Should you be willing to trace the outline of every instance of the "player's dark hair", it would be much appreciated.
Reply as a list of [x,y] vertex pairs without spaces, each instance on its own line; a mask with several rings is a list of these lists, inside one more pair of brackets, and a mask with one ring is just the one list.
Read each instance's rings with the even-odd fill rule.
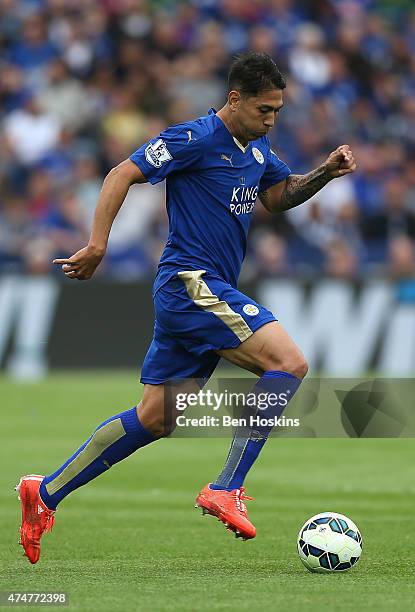
[[262,91],[276,89],[284,89],[287,83],[272,58],[265,53],[247,52],[236,57],[231,66],[228,75],[228,91],[235,90],[240,92],[243,97],[248,97],[255,96]]

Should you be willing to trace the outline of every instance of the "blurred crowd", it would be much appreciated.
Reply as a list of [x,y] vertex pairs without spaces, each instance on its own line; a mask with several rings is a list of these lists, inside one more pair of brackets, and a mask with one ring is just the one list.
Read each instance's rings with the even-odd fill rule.
[[[50,261],[55,257],[67,257],[86,243],[103,178],[109,170],[168,125],[204,115],[210,107],[221,108],[226,98],[226,74],[233,56],[248,49],[270,53],[287,78],[284,109],[271,136],[275,150],[295,173],[304,173],[321,163],[332,149],[345,142],[351,146],[359,167],[355,174],[331,182],[309,202],[281,216],[272,216],[257,203],[250,237],[249,250],[242,278],[247,280],[260,277],[328,275],[339,279],[388,274],[402,279],[414,275],[415,206],[415,7],[412,0],[302,0],[0,0],[0,189],[0,273],[57,274]],[[163,185],[146,185],[132,186],[112,231],[107,257],[98,274],[121,280],[153,277],[167,234]]]

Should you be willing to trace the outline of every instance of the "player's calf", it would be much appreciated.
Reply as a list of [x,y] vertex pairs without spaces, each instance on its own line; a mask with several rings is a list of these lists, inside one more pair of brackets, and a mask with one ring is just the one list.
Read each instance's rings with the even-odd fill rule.
[[53,473],[43,478],[40,484],[39,494],[49,510],[55,510],[58,504],[68,495],[79,487],[86,484],[109,469],[115,464],[121,461],[140,448],[155,441],[155,437],[142,426],[138,417],[136,407],[113,416],[99,425],[88,439]]
[[[229,494],[235,496],[235,491],[243,491],[243,483],[249,471],[257,459],[271,432],[276,422],[289,402],[297,391],[301,383],[301,378],[287,371],[270,370],[263,373],[263,374],[251,392],[262,401],[244,406],[240,418],[240,424],[236,429],[229,453],[222,471],[216,480],[207,490],[206,486],[197,499],[197,504],[211,511],[209,503],[217,493],[218,499],[227,499]],[[223,523],[228,515],[214,507],[214,513]],[[303,373],[306,366],[302,365],[298,370],[294,369],[298,373]],[[272,402],[266,399],[273,397]],[[233,501],[237,504],[237,498]]]

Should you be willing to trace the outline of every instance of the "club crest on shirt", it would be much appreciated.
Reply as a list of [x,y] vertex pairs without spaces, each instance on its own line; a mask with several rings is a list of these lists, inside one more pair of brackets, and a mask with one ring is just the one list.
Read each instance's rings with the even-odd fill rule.
[[258,148],[254,147],[252,149],[252,153],[254,157],[258,163],[263,164],[264,162],[264,157],[262,153]]
[[253,304],[245,304],[243,307],[243,312],[248,315],[251,316],[256,316],[259,312],[259,310],[257,306]]
[[145,150],[145,156],[147,161],[152,165],[157,168],[161,167],[162,164],[172,160],[172,156],[169,151],[165,143],[161,138],[156,141],[148,145]]

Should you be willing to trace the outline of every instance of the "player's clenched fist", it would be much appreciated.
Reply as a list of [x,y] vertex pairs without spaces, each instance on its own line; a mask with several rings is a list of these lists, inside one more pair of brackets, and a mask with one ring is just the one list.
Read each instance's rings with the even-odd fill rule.
[[87,246],[77,252],[69,258],[65,259],[57,259],[53,260],[53,264],[61,265],[65,275],[69,278],[80,280],[87,280],[91,278],[104,255],[104,253],[93,248],[94,247]]
[[342,145],[330,154],[325,163],[327,174],[332,178],[336,178],[353,172],[356,168],[356,163],[349,145]]

